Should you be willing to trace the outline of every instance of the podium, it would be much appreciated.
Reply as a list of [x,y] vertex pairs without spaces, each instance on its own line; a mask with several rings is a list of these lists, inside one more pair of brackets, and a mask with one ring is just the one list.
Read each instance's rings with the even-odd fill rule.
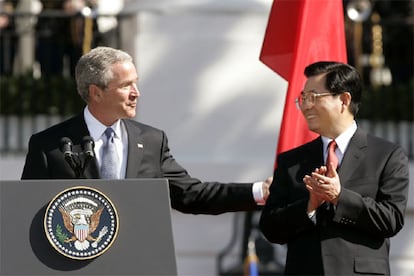
[[[84,179],[74,179],[72,180],[40,180],[0,181],[0,275],[169,275],[177,275],[175,252],[172,231],[170,199],[167,179],[88,180]],[[74,259],[66,256],[57,251],[48,240],[44,225],[44,217],[49,204],[58,194],[65,190],[77,186],[83,186],[98,190],[108,197],[116,209],[119,221],[117,235],[110,247],[102,254],[94,258],[84,260]]]

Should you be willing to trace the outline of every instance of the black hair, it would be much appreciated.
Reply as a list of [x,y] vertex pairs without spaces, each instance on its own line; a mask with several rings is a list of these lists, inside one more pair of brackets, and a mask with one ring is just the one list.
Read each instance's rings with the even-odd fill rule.
[[307,78],[314,76],[325,74],[325,88],[333,94],[339,94],[345,92],[349,92],[351,95],[351,102],[350,109],[351,113],[355,116],[359,110],[359,106],[361,102],[362,92],[362,84],[360,75],[356,69],[350,65],[338,62],[330,61],[319,61],[321,62],[316,62],[309,65],[305,68],[304,73]]

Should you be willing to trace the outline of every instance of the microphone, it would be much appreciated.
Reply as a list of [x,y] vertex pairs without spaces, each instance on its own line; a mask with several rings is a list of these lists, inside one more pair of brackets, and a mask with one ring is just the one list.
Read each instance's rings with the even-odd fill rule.
[[72,143],[71,139],[67,137],[62,137],[60,141],[60,149],[64,156],[66,160],[69,158],[71,159],[73,155],[72,148]]
[[94,141],[92,137],[90,136],[84,136],[82,140],[82,149],[87,159],[91,159],[95,156],[94,149]]
[[84,136],[82,139],[82,144],[81,144],[83,152],[84,157],[83,160],[84,160],[83,165],[81,169],[81,172],[83,175],[86,168],[90,162],[95,156],[94,149],[94,141],[92,137],[90,136]]
[[67,137],[63,137],[60,141],[60,149],[63,154],[66,161],[69,164],[76,176],[77,177],[79,177],[79,171],[78,166],[74,159],[74,154],[72,151],[72,144],[73,146],[71,139]]

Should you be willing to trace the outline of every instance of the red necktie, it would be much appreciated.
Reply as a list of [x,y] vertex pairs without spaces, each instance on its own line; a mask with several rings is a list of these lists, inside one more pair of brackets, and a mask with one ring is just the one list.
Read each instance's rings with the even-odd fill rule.
[[338,158],[335,152],[337,145],[334,139],[329,143],[328,148],[328,154],[326,164],[328,167],[328,164],[333,163],[334,165],[334,169],[337,169],[338,165]]

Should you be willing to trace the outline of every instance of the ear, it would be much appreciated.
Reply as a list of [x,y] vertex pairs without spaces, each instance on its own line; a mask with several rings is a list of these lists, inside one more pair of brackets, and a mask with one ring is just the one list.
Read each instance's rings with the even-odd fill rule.
[[340,99],[342,103],[342,111],[347,110],[351,104],[352,97],[350,93],[349,92],[345,92],[340,95]]
[[99,102],[102,97],[102,94],[103,92],[101,88],[94,84],[90,84],[88,89],[89,91],[89,99],[90,101]]

